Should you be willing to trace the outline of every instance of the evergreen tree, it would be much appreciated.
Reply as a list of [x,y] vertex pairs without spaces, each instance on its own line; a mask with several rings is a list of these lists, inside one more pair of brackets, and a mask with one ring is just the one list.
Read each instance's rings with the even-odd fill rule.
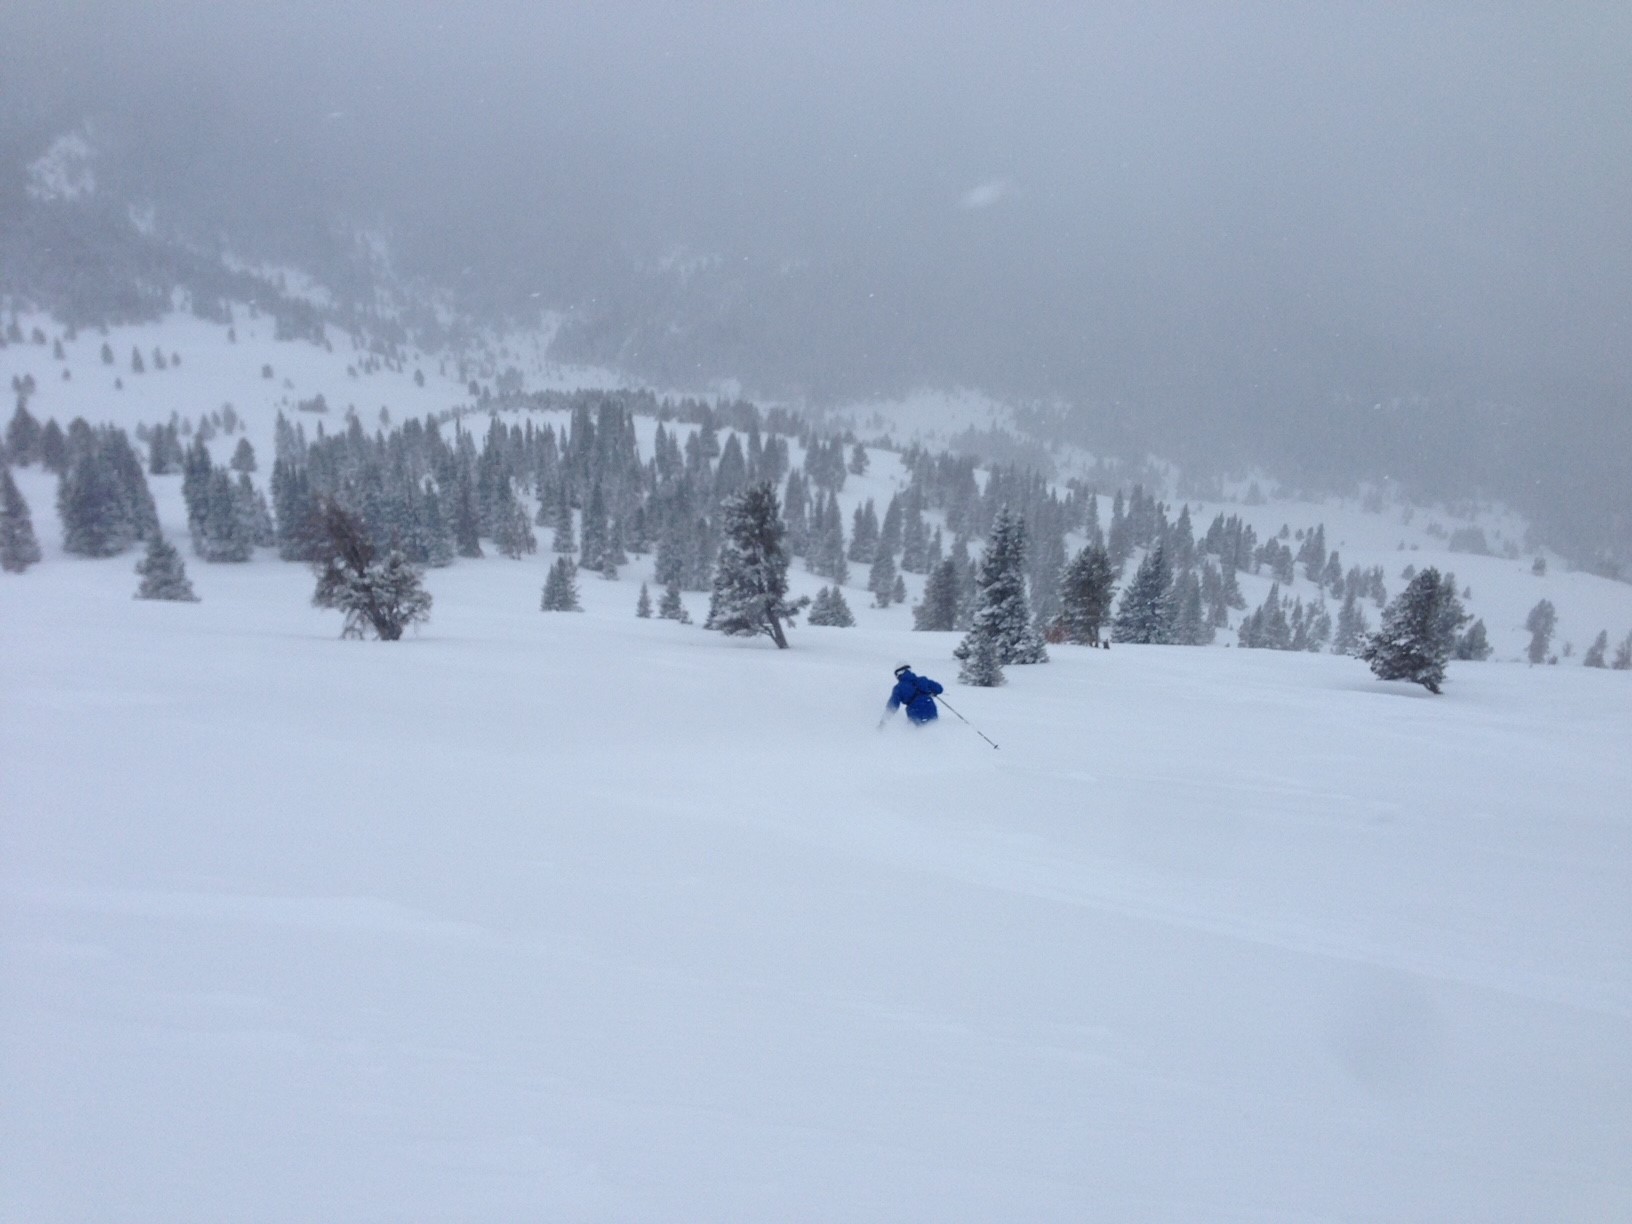
[[410,560],[416,563],[436,567],[444,567],[452,563],[455,553],[451,529],[443,513],[440,500],[433,481],[428,476],[416,495],[412,483],[407,488],[412,498],[413,522],[412,533],[413,549],[405,548]]
[[5,439],[5,449],[10,463],[20,466],[29,466],[39,458],[42,432],[41,426],[28,410],[26,396],[18,394],[15,412],[7,428]]
[[1032,621],[1026,589],[1026,545],[1024,521],[1005,507],[999,511],[977,572],[977,599],[971,627],[953,655],[965,664],[964,671],[987,678],[965,683],[992,684],[987,663],[971,661],[983,658],[984,642],[991,641],[991,654],[998,668],[1011,664],[1031,664],[1047,662],[1046,648]]
[[1434,567],[1427,567],[1414,577],[1403,592],[1385,608],[1380,629],[1369,638],[1358,656],[1370,664],[1373,673],[1383,680],[1404,679],[1420,684],[1437,695],[1444,680],[1445,665],[1455,648],[1455,631],[1465,619],[1453,588]]
[[578,552],[578,543],[573,536],[573,504],[564,479],[555,495],[555,540],[549,545],[553,552],[564,553]]
[[920,573],[928,572],[930,535],[927,523],[923,517],[918,498],[913,497],[908,500],[903,517],[900,568],[901,572]]
[[774,487],[762,481],[722,505],[723,538],[713,584],[708,617],[704,627],[739,636],[768,635],[780,650],[788,646],[781,621],[795,618],[804,602],[787,600],[787,558],[782,545],[785,532]]
[[1528,613],[1525,628],[1533,634],[1526,653],[1531,664],[1539,664],[1546,661],[1552,637],[1556,629],[1556,610],[1549,600],[1543,599]]
[[723,447],[715,472],[714,491],[714,504],[720,504],[742,492],[748,486],[748,468],[741,444],[734,432]]
[[652,617],[653,607],[649,594],[647,584],[642,581],[637,602],[636,612],[637,618],[648,619]]
[[943,561],[931,570],[924,587],[923,601],[913,608],[914,630],[948,632],[956,629],[959,600],[959,579],[955,562],[949,559]]
[[536,552],[537,543],[527,511],[516,495],[508,475],[500,475],[494,510],[494,542],[502,555],[514,559]]
[[856,475],[864,475],[868,469],[869,461],[867,452],[860,442],[856,442],[852,448],[848,468],[850,473]]
[[34,531],[28,506],[9,469],[0,465],[0,568],[7,572],[19,573],[41,560],[41,551]]
[[1482,619],[1474,622],[1458,639],[1454,654],[1456,660],[1469,661],[1486,661],[1494,651],[1489,642],[1486,627]]
[[869,499],[855,510],[852,523],[851,541],[848,554],[849,560],[864,564],[872,564],[878,553],[890,551],[878,547],[880,529],[873,502]]
[[235,502],[242,529],[255,547],[270,547],[276,544],[276,535],[271,513],[264,495],[256,489],[247,473],[241,473],[235,487]]
[[600,479],[596,480],[582,514],[579,559],[580,568],[598,571],[603,566],[609,538],[609,525],[605,499]]
[[1606,657],[1608,646],[1607,630],[1601,630],[1583,657],[1583,665],[1592,668],[1606,668]]
[[467,465],[460,463],[455,479],[452,531],[455,550],[458,556],[468,558],[479,558],[484,555],[480,542],[480,519],[475,490],[475,483]]
[[963,684],[980,687],[997,687],[1007,682],[999,658],[997,640],[989,635],[976,636],[972,630],[970,635],[959,649],[968,648],[960,658],[959,681]]
[[253,519],[243,512],[242,501],[226,468],[213,468],[210,472],[204,494],[201,512],[190,524],[194,551],[207,562],[246,562],[253,556],[254,538]]
[[177,549],[166,541],[160,533],[154,533],[149,536],[145,557],[134,569],[142,578],[135,599],[197,602],[198,598],[186,574],[184,562]]
[[1618,643],[1611,667],[1615,670],[1632,670],[1632,630]]
[[257,470],[256,455],[248,437],[241,437],[228,464],[233,471],[244,473],[252,473]]
[[[1333,653],[1341,655],[1357,655],[1369,634],[1369,627],[1364,610],[1358,603],[1357,592],[1351,588],[1346,593],[1339,612],[1332,648]],[[1481,621],[1477,627],[1483,633],[1483,626]]]
[[372,536],[364,521],[331,499],[319,503],[317,519],[319,557],[312,565],[319,578],[313,597],[313,605],[341,610],[345,617],[342,636],[361,638],[371,633],[382,641],[398,640],[409,626],[428,620],[433,597],[424,589],[421,574],[398,549],[390,551],[384,561],[379,560]]
[[1099,545],[1089,545],[1077,553],[1062,571],[1060,586],[1060,612],[1054,623],[1061,640],[1072,644],[1098,646],[1102,627],[1109,614],[1114,593],[1115,574],[1107,549]]
[[[1177,645],[1200,646],[1211,644],[1216,632],[1210,620],[1204,613],[1200,582],[1193,570],[1183,572],[1174,589],[1175,616],[1172,639]],[[1328,618],[1326,627],[1329,634],[1330,623]]]
[[129,547],[139,535],[129,516],[125,497],[116,472],[96,439],[92,438],[83,446],[76,448],[67,472],[59,483],[57,501],[64,534],[64,549],[70,553],[92,557],[113,556]]
[[676,581],[666,585],[663,596],[659,605],[658,614],[660,618],[673,620],[683,624],[691,624],[691,619],[683,603],[680,586]]
[[[60,476],[66,472],[68,456],[65,434],[55,420],[47,420],[41,433],[40,456],[43,466],[48,470]],[[175,455],[179,458],[180,452],[179,443],[175,442],[174,431],[170,430],[170,437]]]
[[879,549],[870,568],[868,590],[875,596],[875,606],[882,608],[889,608],[894,596],[894,589],[900,578],[891,555],[888,551]]
[[1172,577],[1163,546],[1157,543],[1145,556],[1124,594],[1112,627],[1113,641],[1143,644],[1165,644],[1173,642],[1176,617],[1172,586]]
[[1281,596],[1279,583],[1272,583],[1271,590],[1259,608],[1243,620],[1238,630],[1238,641],[1242,648],[1292,650],[1293,630]]
[[1132,551],[1133,546],[1123,493],[1119,488],[1113,498],[1112,512],[1107,538],[1107,552],[1114,570],[1119,575]]
[[576,564],[568,557],[562,556],[557,558],[548,571],[541,598],[541,610],[549,612],[582,611],[576,581]]
[[[317,555],[316,534],[317,501],[311,489],[309,474],[304,466],[297,466],[291,457],[275,460],[270,483],[275,521],[276,546],[281,559],[288,561],[310,561]],[[184,475],[184,494],[190,476]],[[190,527],[196,521],[190,512]]]
[[824,586],[820,590],[810,608],[807,619],[810,626],[853,627],[856,622],[840,588]]

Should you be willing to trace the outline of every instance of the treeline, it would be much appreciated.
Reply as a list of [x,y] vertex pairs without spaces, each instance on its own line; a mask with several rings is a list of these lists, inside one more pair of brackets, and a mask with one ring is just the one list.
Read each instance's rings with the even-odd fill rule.
[[[581,571],[613,577],[637,555],[652,555],[660,616],[685,619],[681,593],[711,591],[721,542],[722,507],[762,482],[778,490],[786,551],[827,582],[809,612],[813,624],[854,624],[843,590],[865,566],[865,587],[879,608],[906,600],[905,574],[923,576],[922,599],[912,610],[916,630],[972,632],[982,616],[1003,622],[993,665],[1032,660],[1038,642],[1209,644],[1246,606],[1237,575],[1267,573],[1274,583],[1265,601],[1238,621],[1241,647],[1358,653],[1370,632],[1365,603],[1382,609],[1388,598],[1381,567],[1345,566],[1321,526],[1262,539],[1239,516],[1220,514],[1198,533],[1187,504],[1174,509],[1139,485],[1113,493],[1105,523],[1096,491],[1078,480],[1057,488],[1033,470],[1006,464],[982,471],[974,458],[912,447],[900,454],[907,481],[882,504],[866,498],[844,513],[838,495],[869,467],[869,452],[851,435],[825,432],[781,409],[763,410],[746,401],[661,400],[648,391],[546,392],[492,400],[507,412],[457,410],[368,432],[353,413],[337,434],[279,414],[266,490],[254,483],[261,466],[251,443],[241,436],[227,464],[215,463],[210,443],[242,427],[232,408],[136,429],[145,464],[123,430],[34,419],[24,386],[3,442],[8,464],[40,464],[60,476],[58,500],[67,552],[110,556],[144,541],[162,544],[145,475],[181,474],[192,553],[210,563],[242,562],[268,547],[289,561],[319,564],[332,554],[332,505],[352,516],[374,553],[423,570],[494,552],[516,559],[546,548],[560,559],[544,606],[572,606],[568,580]],[[2,506],[6,568],[24,569],[40,555],[26,506],[8,473]],[[1480,621],[1456,639],[1455,657],[1482,659],[1491,651]],[[636,417],[656,420],[650,448],[636,445]],[[1283,593],[1301,577],[1316,588],[1309,600]],[[1608,637],[1588,655],[1594,665],[1608,654]]]

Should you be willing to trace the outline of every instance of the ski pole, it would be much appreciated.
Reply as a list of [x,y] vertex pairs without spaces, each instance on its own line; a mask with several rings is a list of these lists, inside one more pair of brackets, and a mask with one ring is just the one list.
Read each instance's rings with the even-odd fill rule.
[[999,748],[998,744],[994,742],[965,718],[942,697],[937,695],[935,699],[967,725],[978,735],[995,749]]

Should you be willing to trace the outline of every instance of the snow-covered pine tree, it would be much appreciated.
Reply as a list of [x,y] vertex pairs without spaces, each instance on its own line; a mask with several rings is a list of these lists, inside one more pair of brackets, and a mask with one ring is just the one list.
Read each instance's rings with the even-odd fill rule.
[[[997,668],[1011,664],[1034,664],[1048,661],[1046,647],[1032,620],[1026,588],[1026,546],[1024,521],[1004,506],[995,517],[988,543],[978,565],[976,602],[972,623],[967,635],[954,651],[954,656],[976,670],[972,674],[987,675],[987,665],[969,663],[984,650],[982,643],[989,639]],[[968,683],[997,683],[989,680]]]
[[1487,661],[1493,652],[1493,648],[1489,642],[1485,624],[1481,618],[1473,622],[1471,626],[1459,636],[1454,653],[1455,659],[1463,661]]
[[897,604],[904,603],[908,596],[904,578],[901,574],[897,572],[890,594],[891,602]]
[[1173,641],[1175,614],[1172,577],[1163,546],[1159,542],[1146,554],[1124,594],[1112,626],[1112,639],[1120,643],[1167,644]]
[[715,472],[713,495],[715,504],[721,504],[742,492],[748,486],[748,471],[746,459],[737,434],[733,433],[723,447]]
[[444,567],[452,563],[455,555],[455,544],[451,529],[442,510],[441,500],[432,480],[426,477],[419,504],[419,529],[423,544],[425,563],[434,567]]
[[501,473],[497,479],[493,510],[494,526],[494,542],[501,554],[512,559],[519,559],[524,555],[536,552],[537,542],[528,513],[516,494],[509,476]]
[[955,630],[960,596],[958,571],[954,561],[946,559],[931,570],[924,587],[923,601],[913,608],[914,630],[923,631],[947,632]]
[[[66,471],[68,456],[65,434],[55,419],[48,419],[42,429],[40,444],[40,459],[46,469],[60,476]],[[177,462],[181,453],[179,443],[175,442],[173,428],[171,438]]]
[[903,523],[903,513],[902,500],[899,493],[891,496],[880,526],[877,546],[895,552],[899,551],[902,545]]
[[1632,630],[1618,643],[1611,665],[1613,670],[1632,670]]
[[191,522],[193,549],[206,562],[246,562],[252,557],[254,544],[253,523],[241,510],[240,498],[229,473],[223,468],[212,468],[205,488],[200,516]]
[[479,558],[483,556],[480,540],[480,519],[475,490],[475,483],[467,464],[460,462],[454,479],[452,529],[455,550],[460,557]]
[[1364,610],[1359,604],[1356,590],[1351,587],[1346,593],[1338,615],[1336,630],[1331,649],[1333,653],[1341,655],[1357,655],[1370,631]]
[[838,627],[852,627],[856,624],[853,615],[839,588],[825,586],[820,589],[807,614],[808,624],[815,626]]
[[1063,642],[1098,647],[1101,631],[1110,612],[1115,586],[1115,573],[1107,550],[1103,545],[1092,544],[1080,550],[1067,564],[1061,575],[1060,588],[1060,612],[1055,621],[1056,630]]
[[1607,630],[1601,630],[1583,657],[1583,665],[1592,668],[1603,668],[1607,667],[1606,658],[1608,646],[1608,639]]
[[788,646],[782,622],[791,622],[806,602],[787,599],[787,559],[783,546],[785,531],[773,485],[762,481],[722,504],[722,536],[712,589],[709,612],[704,627],[737,636],[768,635],[780,650]]
[[186,574],[184,562],[177,549],[156,532],[149,536],[145,557],[135,566],[135,571],[142,579],[134,599],[197,602],[198,598]]
[[893,602],[895,584],[900,580],[891,552],[879,548],[874,558],[869,573],[868,590],[875,596],[875,607],[886,608]]
[[570,557],[560,556],[552,563],[544,583],[541,600],[541,610],[547,612],[582,611],[576,583],[576,565]]
[[1437,695],[1444,680],[1445,666],[1455,647],[1455,632],[1465,618],[1454,590],[1431,565],[1416,575],[1401,594],[1386,607],[1380,628],[1367,641],[1359,655],[1379,678],[1411,680]]
[[902,525],[902,546],[899,567],[902,572],[919,573],[927,572],[929,560],[930,531],[922,513],[922,499],[910,491],[904,509]]
[[7,572],[20,573],[41,560],[41,552],[33,527],[29,508],[9,469],[0,465],[0,568]]
[[229,467],[234,471],[242,473],[254,473],[257,469],[255,451],[248,438],[244,437],[240,439],[229,462]]
[[685,607],[678,582],[671,582],[665,586],[664,594],[659,604],[658,612],[659,618],[672,620],[684,624],[691,624],[691,619]]
[[102,449],[94,438],[75,448],[68,469],[58,486],[57,503],[64,534],[64,548],[66,552],[92,557],[113,556],[130,546],[138,534],[129,517],[117,474],[106,460]]
[[1532,665],[1546,662],[1552,637],[1556,629],[1557,618],[1555,607],[1544,597],[1528,614],[1525,627],[1532,635],[1527,651],[1528,660]]
[[21,466],[29,466],[39,458],[42,429],[39,423],[28,410],[26,395],[19,394],[14,414],[6,429],[5,448],[9,462]]
[[636,614],[638,618],[645,619],[651,618],[653,613],[653,606],[650,597],[647,584],[642,581],[636,607]]
[[[1176,609],[1172,639],[1178,645],[1203,646],[1212,643],[1216,632],[1209,618],[1204,614],[1200,581],[1194,570],[1185,570],[1175,584],[1174,603]],[[1328,618],[1326,625],[1329,634],[1330,623]]]
[[960,683],[978,687],[996,687],[1005,683],[1006,679],[998,655],[998,647],[995,638],[989,635],[976,636],[972,630],[959,649],[967,645],[968,649],[962,656],[958,676]]
[[554,505],[552,550],[558,554],[576,553],[577,549],[573,510],[568,482],[564,479],[556,486],[556,500]]
[[609,526],[606,504],[601,482],[596,480],[583,510],[580,537],[579,566],[584,569],[599,570],[603,564],[608,540]]
[[254,547],[272,547],[276,541],[274,525],[264,494],[255,488],[248,473],[240,473],[235,486],[235,502],[242,530],[246,533]]
[[1119,575],[1124,567],[1133,547],[1122,490],[1118,488],[1114,494],[1107,540],[1107,551],[1115,572]]
[[331,499],[323,499],[318,505],[319,556],[312,565],[319,578],[313,597],[313,605],[341,610],[345,617],[342,636],[360,638],[372,633],[381,640],[398,640],[408,626],[428,620],[433,597],[424,589],[420,572],[395,548],[380,562],[368,526],[357,516]]
[[1304,623],[1304,637],[1303,648],[1310,652],[1319,652],[1325,649],[1333,634],[1333,622],[1324,600],[1307,608]]
[[855,510],[852,521],[851,540],[848,555],[849,560],[862,564],[871,564],[876,558],[876,554],[881,551],[878,547],[879,525],[873,501],[869,499]]
[[1286,650],[1292,649],[1293,631],[1280,592],[1279,583],[1272,583],[1271,590],[1260,607],[1242,621],[1238,629],[1238,642],[1243,648]]

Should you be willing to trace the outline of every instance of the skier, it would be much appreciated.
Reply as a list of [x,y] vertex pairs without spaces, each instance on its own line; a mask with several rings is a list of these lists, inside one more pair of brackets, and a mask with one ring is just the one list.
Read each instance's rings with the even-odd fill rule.
[[943,692],[943,687],[933,680],[919,676],[912,671],[909,664],[902,663],[894,671],[896,682],[879,725],[882,729],[884,720],[899,707],[905,706],[908,719],[915,726],[927,725],[938,717],[938,710],[933,697]]

